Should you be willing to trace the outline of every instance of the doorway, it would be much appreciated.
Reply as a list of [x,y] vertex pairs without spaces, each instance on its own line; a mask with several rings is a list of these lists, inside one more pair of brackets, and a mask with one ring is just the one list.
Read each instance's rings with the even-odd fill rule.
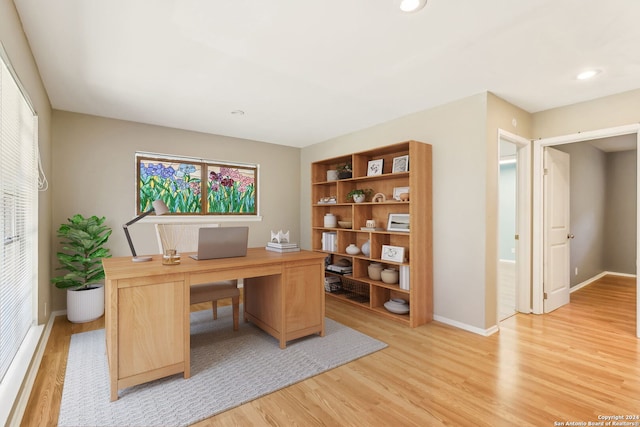
[[500,129],[498,133],[499,153],[498,210],[499,214],[498,237],[498,277],[497,292],[498,322],[503,320],[518,312],[531,313],[530,280],[531,205],[530,201],[531,189],[530,167],[531,161],[531,141]]
[[[544,311],[544,287],[543,278],[545,273],[544,268],[544,223],[543,158],[545,147],[560,146],[572,143],[591,142],[626,135],[634,141],[636,146],[640,137],[640,125],[629,125],[620,127],[587,132],[559,137],[542,139],[534,142],[533,151],[533,204],[532,275],[532,312],[541,315]],[[638,249],[638,238],[640,219],[637,212],[637,202],[636,203],[635,226],[635,253],[634,266],[637,265]],[[636,335],[640,338],[640,318],[638,314],[640,306],[640,295],[636,301]],[[636,201],[640,192],[638,181],[640,166],[636,153],[636,176],[635,189]],[[575,269],[573,276],[578,276],[578,270]],[[637,276],[637,266],[634,272]],[[638,288],[638,283],[636,279],[636,288]],[[567,271],[571,267],[567,266]]]

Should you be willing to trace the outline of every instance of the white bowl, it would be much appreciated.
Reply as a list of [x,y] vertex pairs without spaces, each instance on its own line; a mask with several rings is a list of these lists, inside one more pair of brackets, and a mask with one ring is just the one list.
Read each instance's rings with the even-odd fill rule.
[[409,305],[407,304],[403,304],[395,303],[392,301],[386,301],[388,302],[384,303],[384,307],[389,311],[396,314],[405,314],[409,313]]

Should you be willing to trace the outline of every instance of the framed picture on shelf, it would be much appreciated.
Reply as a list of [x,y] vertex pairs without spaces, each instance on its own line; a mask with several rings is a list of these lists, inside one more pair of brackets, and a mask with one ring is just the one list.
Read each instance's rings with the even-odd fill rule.
[[381,259],[386,261],[390,261],[402,263],[405,259],[405,248],[403,247],[388,245],[383,245],[382,250]]
[[404,155],[402,156],[396,157],[393,159],[392,172],[395,173],[404,172],[408,172],[409,170],[409,155]]
[[393,192],[393,199],[399,201],[400,199],[400,194],[407,193],[409,193],[409,187],[394,187]]
[[370,176],[381,175],[383,170],[383,159],[379,159],[375,160],[372,160],[368,162],[367,176]]
[[388,220],[387,231],[393,231],[410,232],[410,218],[409,214],[396,214],[390,213]]

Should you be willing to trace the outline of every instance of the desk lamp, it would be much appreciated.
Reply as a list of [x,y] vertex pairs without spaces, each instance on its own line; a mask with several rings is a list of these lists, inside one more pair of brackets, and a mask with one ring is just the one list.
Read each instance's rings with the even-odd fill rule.
[[169,212],[168,208],[162,200],[158,199],[153,202],[152,205],[153,207],[149,210],[145,212],[123,225],[123,228],[129,245],[133,256],[132,261],[135,262],[142,262],[149,261],[153,258],[150,256],[137,256],[128,230],[128,226],[132,225],[148,215],[154,211],[157,216],[162,215]]

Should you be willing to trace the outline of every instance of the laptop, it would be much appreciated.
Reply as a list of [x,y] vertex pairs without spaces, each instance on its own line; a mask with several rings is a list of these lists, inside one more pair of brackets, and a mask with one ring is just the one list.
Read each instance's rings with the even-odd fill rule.
[[204,260],[246,256],[248,243],[248,227],[203,227],[199,229],[198,238],[198,252],[194,255],[189,256],[196,260]]

